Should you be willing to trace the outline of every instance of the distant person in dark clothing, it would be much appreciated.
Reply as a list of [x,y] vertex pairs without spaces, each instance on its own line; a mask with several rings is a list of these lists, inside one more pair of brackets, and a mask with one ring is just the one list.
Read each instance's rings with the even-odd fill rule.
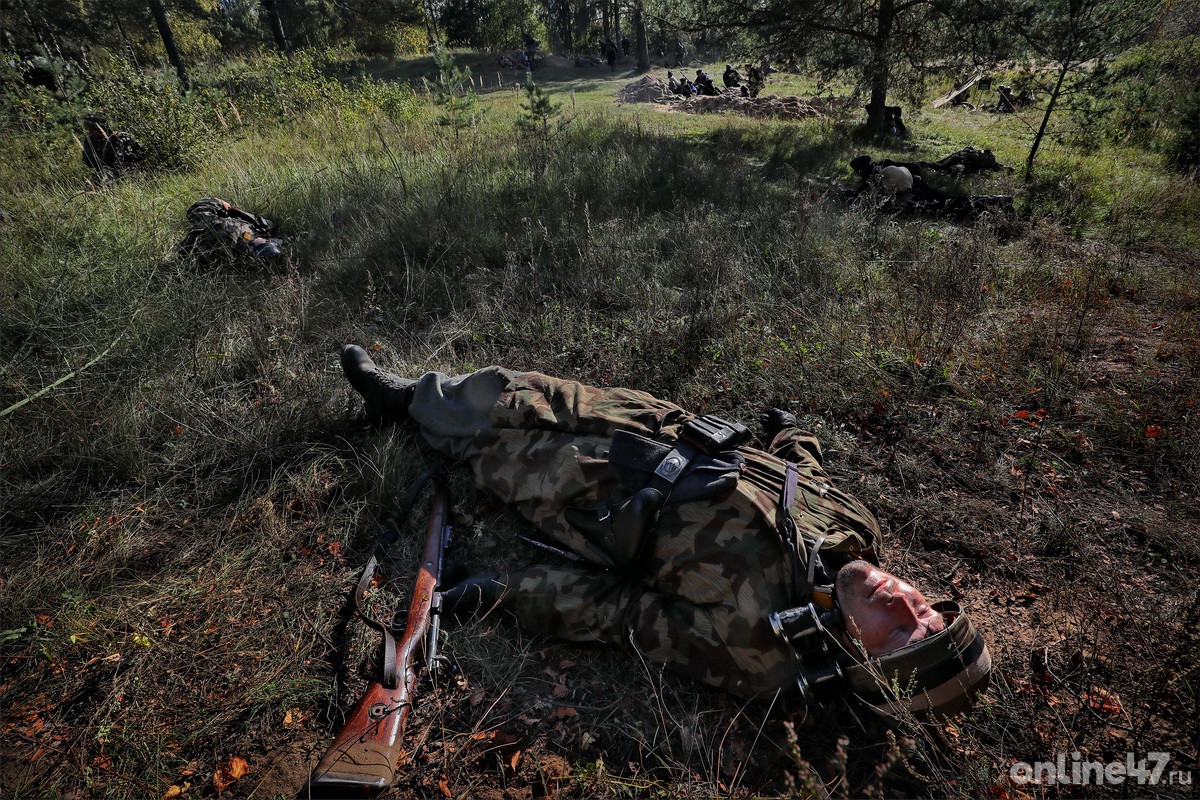
[[617,56],[617,52],[616,45],[610,40],[606,40],[603,46],[604,52],[604,56],[609,66],[611,71],[615,70],[615,64]]
[[723,76],[723,83],[726,88],[740,87],[742,78],[739,73],[729,64],[727,64]]
[[997,110],[1001,112],[1008,113],[1017,111],[1017,102],[1014,98],[1010,87],[1002,85],[998,88],[999,98],[997,106]]
[[627,36],[623,36],[621,42],[621,49],[624,56],[628,57],[631,52],[631,45],[630,41]]
[[750,64],[745,65],[747,75],[746,76],[749,96],[753,98],[757,97],[765,82],[762,72],[756,67]]
[[83,122],[86,133],[82,148],[82,158],[84,163],[95,171],[98,179],[103,182],[115,179],[138,167],[145,160],[146,152],[130,133],[109,130],[107,119],[98,115],[88,115]]

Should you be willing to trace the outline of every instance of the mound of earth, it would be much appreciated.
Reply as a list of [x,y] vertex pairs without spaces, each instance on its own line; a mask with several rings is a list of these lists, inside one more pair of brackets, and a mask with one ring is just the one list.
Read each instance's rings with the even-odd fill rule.
[[664,82],[651,76],[647,75],[631,83],[620,89],[617,95],[617,101],[625,103],[638,103],[642,102],[661,103],[674,103],[684,99],[672,93]]
[[705,113],[728,112],[755,118],[805,119],[825,116],[815,105],[794,96],[780,97],[773,95],[751,98],[742,96],[738,90],[730,89],[718,96],[697,96],[686,98],[673,94],[664,82],[650,76],[645,76],[622,88],[617,95],[618,102],[630,103],[645,102],[672,105],[675,109],[689,113]]
[[810,104],[796,96],[780,97],[772,95],[754,98],[744,97],[735,91],[728,91],[718,96],[698,96],[685,99],[677,106],[680,110],[692,113],[732,112],[755,118],[803,119],[824,116]]

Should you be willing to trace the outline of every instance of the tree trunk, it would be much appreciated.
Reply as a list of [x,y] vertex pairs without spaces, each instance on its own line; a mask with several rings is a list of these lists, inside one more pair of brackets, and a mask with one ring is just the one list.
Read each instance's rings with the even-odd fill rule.
[[436,14],[433,4],[431,0],[427,0],[424,4],[426,29],[431,49],[437,44],[441,42],[440,30],[437,25]]
[[601,5],[602,21],[603,35],[605,41],[611,39],[611,27],[610,14],[611,0],[603,0]]
[[33,20],[25,0],[21,0],[20,4],[28,25],[45,56],[49,57],[51,54],[50,46],[44,37],[40,26]]
[[889,50],[891,33],[895,15],[894,0],[880,0],[877,29],[872,45],[872,51],[868,79],[871,95],[867,108],[868,117],[867,128],[871,133],[880,133],[884,128],[886,117],[885,111],[890,71]]
[[137,55],[134,45],[127,32],[121,20],[120,16],[112,5],[108,5],[108,10],[117,28],[122,41],[134,66],[140,71],[140,66],[138,62]]
[[569,0],[557,0],[557,15],[555,19],[555,26],[560,32],[562,47],[554,50],[556,54],[560,52],[575,52],[574,26],[572,16],[573,10]]
[[1028,182],[1032,179],[1034,163],[1040,145],[1048,125],[1048,121],[1054,109],[1070,66],[1070,61],[1063,61],[1060,66],[1060,70],[1056,84],[1047,103],[1046,109],[1039,128],[1036,133],[1025,165],[1024,179]]
[[168,59],[176,71],[180,82],[180,92],[185,92],[190,88],[190,84],[184,63],[178,49],[163,5],[161,0],[149,0],[149,8],[158,28]]
[[261,4],[264,10],[269,28],[279,50],[284,53],[288,53],[289,49],[281,19],[278,13],[275,0],[262,0]]
[[594,7],[587,2],[581,2],[572,9],[573,19],[573,44],[570,52],[586,51],[588,47],[587,33],[593,21]]
[[551,53],[558,54],[563,52],[563,41],[561,33],[562,18],[560,13],[561,7],[556,0],[543,0],[543,9],[546,16],[546,28],[550,40],[549,45]]
[[635,0],[633,15],[633,23],[635,31],[635,41],[637,65],[636,69],[637,73],[642,74],[649,72],[651,68],[649,53],[649,47],[644,18],[643,0]]

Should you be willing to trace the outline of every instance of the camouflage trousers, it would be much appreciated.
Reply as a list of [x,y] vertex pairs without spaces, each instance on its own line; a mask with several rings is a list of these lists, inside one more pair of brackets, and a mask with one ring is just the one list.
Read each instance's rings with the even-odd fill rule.
[[[766,615],[788,607],[791,565],[784,556],[773,518],[785,468],[784,460],[753,448],[741,448],[748,465],[736,488],[723,497],[665,506],[642,557],[632,569],[606,571],[597,567],[538,566],[509,576],[512,610],[524,627],[572,641],[613,643],[636,648],[649,660],[738,696],[748,697],[793,687],[796,664],[793,651],[773,634]],[[692,415],[675,405],[636,390],[592,387],[535,373],[516,373],[494,367],[453,379],[434,372],[419,378],[409,412],[430,444],[470,465],[477,483],[514,507],[548,537],[584,556],[584,538],[565,521],[563,510],[621,498],[622,491],[607,466],[611,435],[618,428],[669,441]],[[801,447],[802,483],[794,512],[798,526],[826,534],[827,548],[873,549],[878,529],[872,516],[851,499],[816,486],[823,477],[818,460]]]

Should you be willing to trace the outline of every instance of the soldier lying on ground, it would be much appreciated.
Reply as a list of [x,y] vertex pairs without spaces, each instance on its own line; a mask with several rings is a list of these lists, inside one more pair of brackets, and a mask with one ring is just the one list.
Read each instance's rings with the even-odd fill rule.
[[85,164],[95,171],[98,180],[103,183],[118,178],[139,167],[145,159],[146,152],[130,133],[119,131],[111,131],[105,118],[98,115],[89,115],[82,120],[86,134],[82,146],[82,159]]
[[193,228],[179,246],[181,251],[204,260],[240,257],[264,261],[275,260],[282,256],[282,240],[270,237],[274,227],[272,221],[242,210],[219,198],[211,197],[198,200],[187,209],[187,217]]
[[987,687],[991,661],[984,641],[955,602],[928,603],[917,589],[878,568],[881,529],[869,510],[833,485],[823,467],[820,445],[790,414],[774,408],[763,415],[763,447],[751,446],[748,428],[711,417],[700,417],[637,390],[588,386],[535,373],[491,367],[455,378],[431,371],[414,381],[380,370],[363,349],[348,344],[340,354],[344,374],[364,400],[372,424],[413,424],[433,448],[471,468],[477,484],[514,507],[562,552],[574,554],[574,566],[537,566],[517,572],[474,575],[444,592],[444,613],[458,619],[499,609],[531,630],[573,641],[631,646],[654,662],[742,698],[770,698],[781,692],[797,692],[805,702],[818,702],[831,691],[858,698],[882,713],[919,712],[958,713]]
[[921,162],[922,166],[948,174],[956,178],[985,171],[1006,171],[1010,174],[1014,171],[1013,167],[1000,164],[991,150],[981,150],[972,146],[968,146],[935,162]]
[[851,168],[862,177],[869,175],[873,166],[884,168],[891,166],[903,166],[915,176],[923,176],[927,172],[940,172],[956,178],[987,171],[1005,171],[1011,174],[1015,168],[999,163],[992,151],[979,149],[972,146],[967,146],[937,161],[928,161],[904,162],[885,159],[878,161],[867,155],[860,155],[850,162]]
[[[886,159],[877,163],[868,155],[857,156],[849,165],[861,178],[859,186],[848,195],[857,199],[867,199],[882,211],[909,211],[947,216],[962,220],[974,219],[986,211],[1011,214],[1013,210],[1013,197],[1006,195],[951,195],[928,183],[921,174],[922,169],[944,170],[956,176],[960,175],[968,168],[962,164],[977,165],[972,154],[961,155],[974,148],[968,148],[938,162],[897,162]],[[995,164],[994,156],[989,160]]]

